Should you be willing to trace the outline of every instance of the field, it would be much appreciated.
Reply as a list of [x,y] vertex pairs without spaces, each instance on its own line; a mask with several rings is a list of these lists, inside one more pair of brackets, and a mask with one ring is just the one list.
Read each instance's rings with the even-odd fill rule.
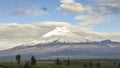
[[[15,62],[0,62],[0,68],[120,68],[120,63],[119,62],[120,60],[118,59],[83,59],[79,60],[70,60],[69,65],[68,62],[64,60],[60,60],[58,65],[55,61],[55,60],[50,61],[52,60],[47,60],[37,61],[37,63],[33,65],[29,62],[26,61],[26,62],[24,61],[23,63],[23,61],[19,64]],[[27,62],[27,64],[25,63]]]

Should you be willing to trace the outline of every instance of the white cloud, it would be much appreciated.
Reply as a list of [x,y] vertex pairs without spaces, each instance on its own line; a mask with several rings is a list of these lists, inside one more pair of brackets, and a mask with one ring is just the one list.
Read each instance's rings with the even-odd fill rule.
[[14,23],[10,24],[0,24],[1,28],[0,26],[0,40],[8,40],[12,42],[12,41],[27,42],[28,40],[28,42],[34,39],[38,40],[36,39],[38,39],[44,34],[58,26],[70,26],[70,24],[62,22],[37,22],[39,23],[25,24],[18,24]]
[[61,3],[69,4],[70,3],[74,3],[74,0],[61,0]]
[[74,0],[61,0],[62,5],[61,3],[60,8],[60,9],[64,11],[64,12],[77,13],[91,13],[92,11],[92,7],[88,6],[84,6],[80,3],[75,2]]
[[0,46],[0,48],[5,49],[10,48],[14,46],[25,44],[28,44],[33,41],[38,40],[40,39],[43,34],[44,36],[44,34],[58,26],[70,26],[70,24],[62,22],[36,22],[38,23],[24,24],[20,24],[14,23],[6,24],[2,23],[4,24],[0,24],[0,41],[4,41],[6,43],[0,43],[2,46]]
[[[120,9],[118,5],[117,6],[112,4],[120,1],[116,0],[91,0],[94,1],[99,2],[97,3],[93,6],[93,4],[91,7],[91,4],[83,5],[82,3],[76,2],[74,1],[76,0],[60,0],[61,3],[60,8],[62,11],[63,9],[63,12],[71,13],[75,13],[79,15],[76,15],[74,19],[78,20],[79,22],[80,20],[80,26],[89,27],[93,28],[91,27],[97,25],[98,25],[102,23],[103,22],[109,22],[111,21],[116,17],[119,15],[120,15]],[[111,4],[106,4],[108,3],[113,3]],[[114,15],[114,17],[112,16],[110,15]],[[82,24],[81,22],[82,20]],[[106,3],[103,3],[104,2]]]
[[[120,10],[119,6],[120,6],[120,1],[118,0],[92,0],[98,2],[95,6],[90,6],[90,4],[86,5],[84,5],[81,3],[75,2],[75,0],[62,0],[59,2],[63,3],[60,5],[60,9],[64,11],[64,12],[73,13],[84,14],[89,15],[94,14],[98,15],[103,14],[101,15],[105,14],[108,15],[113,14],[117,14],[115,15],[119,14]],[[114,5],[114,3],[118,4],[118,5]],[[107,4],[107,3],[111,3],[112,4]]]
[[[120,1],[118,0],[93,0],[91,1],[95,1],[98,3],[94,6],[91,6],[91,4],[84,5],[81,3],[75,2],[75,0],[60,0],[61,3],[60,8],[62,10],[65,12],[72,13],[84,14],[89,15],[94,14],[98,15],[99,13],[99,15],[102,14],[110,15],[111,14],[119,14],[120,10],[119,6],[120,8]],[[115,5],[116,4],[118,5]]]
[[50,22],[46,21],[48,22],[42,22],[27,24],[18,24],[14,23],[8,24],[0,24],[1,28],[0,26],[0,41],[4,41],[6,43],[2,43],[0,42],[1,45],[0,48],[4,48],[5,49],[10,48],[14,46],[25,44],[28,44],[32,42],[33,41],[39,40],[41,37],[42,36],[48,32],[54,29],[55,28],[60,26],[61,27],[66,27],[74,33],[78,35],[84,39],[96,40],[100,41],[99,40],[111,39],[110,40],[120,41],[120,34],[118,33],[105,33],[95,32],[93,31],[89,28],[88,27],[74,26],[68,23],[62,22]]
[[[104,19],[105,19],[106,16],[105,15],[101,15],[101,13],[105,10],[101,7],[98,7],[100,8],[96,7],[86,6],[82,5],[82,3],[75,2],[75,0],[61,0],[62,5],[61,3],[60,8],[60,9],[64,11],[64,12],[73,13],[77,13],[78,14],[75,18],[76,20],[83,21],[83,23],[79,25],[86,27],[91,27],[97,25]],[[94,12],[94,16],[93,14]]]

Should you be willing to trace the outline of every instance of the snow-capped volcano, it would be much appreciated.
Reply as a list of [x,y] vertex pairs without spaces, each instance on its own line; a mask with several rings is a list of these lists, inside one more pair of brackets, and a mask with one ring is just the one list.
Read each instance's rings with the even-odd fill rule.
[[73,33],[66,27],[56,27],[55,29],[47,33],[40,38],[39,41],[34,43],[34,44],[41,43],[48,43],[56,41],[59,42],[66,42],[70,43],[75,42],[73,43],[78,42],[84,42],[85,40],[79,36]]
[[115,42],[110,40],[96,41],[91,41],[89,42],[79,36],[75,34],[66,27],[56,27],[56,28],[42,36],[39,40],[35,41],[28,45],[27,46],[23,45],[19,46],[9,49],[1,51],[0,52],[0,57],[11,56],[16,56],[14,55],[19,54],[23,56],[28,58],[30,55],[34,55],[38,57],[39,58],[41,56],[50,56],[48,57],[53,56],[104,56],[102,57],[111,56],[120,56],[120,42]]

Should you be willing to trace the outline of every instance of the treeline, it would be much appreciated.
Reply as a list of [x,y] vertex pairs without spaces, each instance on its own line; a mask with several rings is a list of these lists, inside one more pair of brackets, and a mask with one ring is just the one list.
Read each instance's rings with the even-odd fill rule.
[[65,60],[60,60],[58,57],[55,61],[55,64],[58,65],[66,64],[68,67],[70,64],[70,60],[69,59]]
[[[22,67],[25,68],[30,68],[35,65],[36,65],[37,61],[38,60],[34,57],[36,56],[31,56],[31,57],[30,61],[26,61]],[[63,64],[67,66],[71,65],[70,64],[70,60],[68,59],[67,59],[63,61],[58,58],[54,60],[54,64],[58,66],[63,65]],[[17,64],[20,65],[21,63],[21,55],[16,55],[15,58]],[[4,66],[2,65],[0,65],[0,68],[4,68]]]
[[[12,63],[8,63],[4,64],[6,63],[0,64],[0,68],[12,68],[14,67],[13,66],[15,67],[13,68],[33,68],[32,66],[36,65],[37,61],[37,59],[33,56],[32,55],[30,61],[27,61],[23,63],[25,64],[21,63],[21,55],[17,55],[15,56],[16,64],[14,63],[13,62],[14,65],[12,65]],[[10,66],[11,67],[9,67],[9,66]],[[19,67],[17,67],[17,66],[18,66]]]
[[[35,65],[37,61],[35,57],[33,55],[31,58],[31,65]],[[15,60],[16,58],[17,63],[20,64],[21,60],[21,55],[16,55]],[[29,62],[26,62],[27,65]]]
[[92,62],[88,61],[90,62],[86,61],[82,62],[80,61],[70,60],[69,58],[67,59],[62,59],[58,58],[54,59],[54,62],[53,63],[49,63],[45,62],[43,64],[41,60],[41,62],[39,61],[38,63],[38,60],[34,57],[36,56],[32,56],[31,55],[30,60],[31,61],[21,62],[21,55],[16,55],[15,58],[16,62],[4,62],[6,63],[0,62],[0,68],[120,68],[120,63],[118,62],[112,62],[114,63],[110,62]]

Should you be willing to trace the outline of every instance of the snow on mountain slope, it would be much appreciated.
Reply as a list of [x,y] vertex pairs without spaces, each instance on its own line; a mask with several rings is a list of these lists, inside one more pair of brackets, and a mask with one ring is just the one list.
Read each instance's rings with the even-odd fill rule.
[[68,27],[56,27],[55,29],[47,33],[40,38],[39,41],[34,41],[33,44],[42,43],[43,44],[44,43],[48,43],[56,41],[59,42],[66,42],[70,43],[75,42],[73,43],[78,42],[85,42],[85,40],[79,36],[73,33],[68,29],[66,28]]
[[115,42],[110,40],[96,41],[89,41],[89,42],[77,35],[73,33],[68,29],[66,28],[68,27],[56,27],[55,29],[49,32],[44,35],[37,41],[32,42],[32,43],[27,46],[17,46],[17,47],[2,51],[0,51],[0,56],[4,57],[5,56],[9,56],[13,55],[20,54],[24,56],[34,55],[39,56],[39,55],[46,56],[44,55],[51,56],[57,56],[61,55],[64,56],[68,55],[73,56],[77,55],[78,56],[85,56],[83,55],[90,56],[106,56],[104,55],[109,56],[107,55],[112,56],[116,55],[119,56],[120,54],[120,42]]

